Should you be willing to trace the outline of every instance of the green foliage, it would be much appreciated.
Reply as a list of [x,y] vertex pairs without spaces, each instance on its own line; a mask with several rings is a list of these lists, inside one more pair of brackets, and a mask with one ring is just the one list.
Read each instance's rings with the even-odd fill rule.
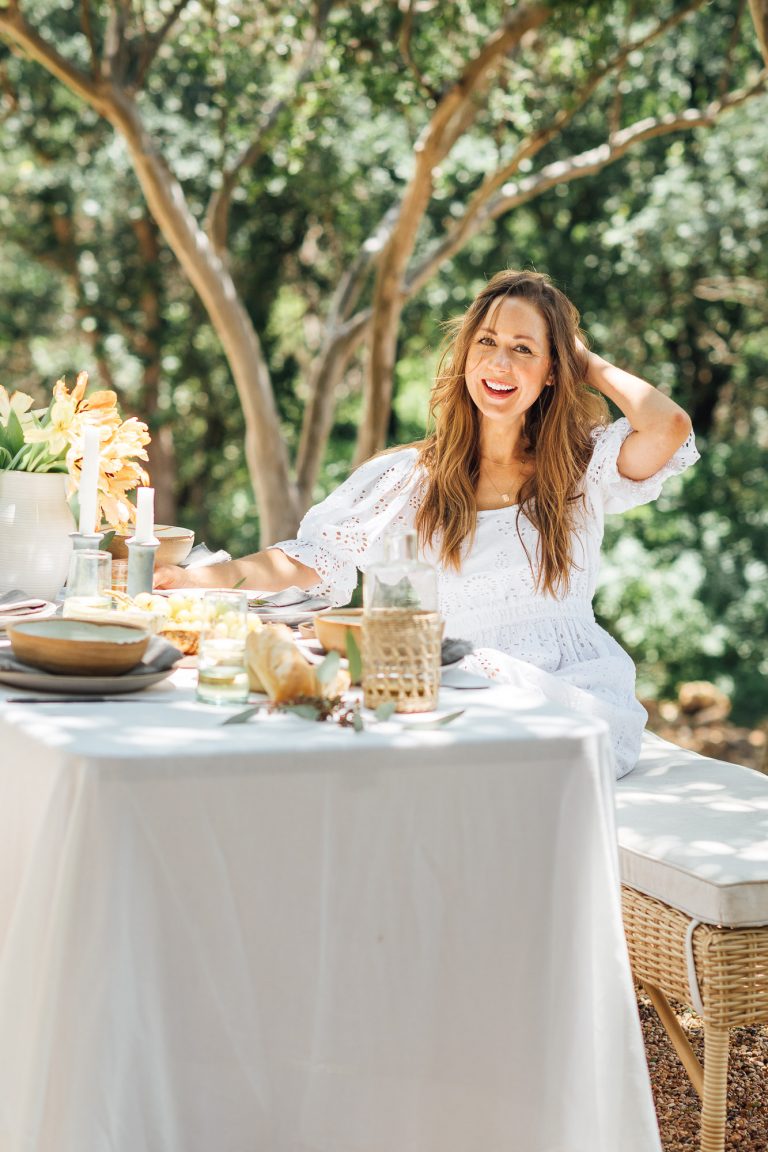
[[[765,714],[765,451],[768,446],[765,157],[763,100],[736,110],[715,127],[652,140],[591,178],[555,187],[485,228],[412,298],[403,316],[390,440],[403,443],[420,437],[444,322],[464,308],[483,281],[501,266],[533,266],[549,272],[579,304],[594,347],[668,390],[692,413],[704,452],[702,461],[657,504],[609,524],[607,562],[599,599],[601,616],[638,659],[643,691],[671,694],[679,680],[706,676],[734,689],[739,717]],[[262,339],[289,451],[295,453],[313,360],[321,347],[329,301],[354,256],[403,189],[413,167],[413,146],[441,94],[511,8],[504,0],[416,4],[405,58],[405,6],[392,0],[332,5],[321,64],[294,100],[291,91],[312,5],[230,0],[226,5],[189,4],[157,58],[141,97],[141,113],[200,218],[224,168],[249,144],[263,115],[279,99],[287,101],[235,191],[230,216],[230,258],[243,303]],[[43,398],[56,377],[90,365],[92,381],[118,389],[122,405],[148,420],[154,440],[172,429],[176,461],[178,518],[212,546],[243,553],[257,547],[258,523],[243,453],[243,420],[229,369],[206,315],[147,215],[124,146],[107,125],[36,65],[0,47],[3,164],[0,175],[0,374],[3,383]],[[542,129],[571,104],[592,66],[681,7],[677,0],[556,4],[534,46],[507,61],[475,123],[442,165],[417,243],[416,262],[429,252],[490,172],[510,160],[525,133]],[[749,20],[730,0],[713,0],[646,51],[631,54],[617,79],[606,80],[537,157],[523,161],[514,180],[603,143],[613,115],[620,126],[718,99],[726,81],[749,82],[759,60]],[[362,360],[347,371],[316,496],[323,496],[348,474],[357,432]],[[89,67],[78,5],[46,2],[29,7],[65,58]],[[91,5],[96,42],[103,41],[105,5]],[[151,0],[144,7],[150,25],[169,7]],[[370,279],[359,302],[370,301]]]

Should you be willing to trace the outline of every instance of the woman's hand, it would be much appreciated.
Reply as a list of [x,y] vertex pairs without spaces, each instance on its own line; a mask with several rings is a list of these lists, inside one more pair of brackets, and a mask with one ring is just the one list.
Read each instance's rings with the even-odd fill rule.
[[155,588],[166,589],[195,586],[194,575],[192,571],[173,565],[159,566],[154,573],[153,584]]

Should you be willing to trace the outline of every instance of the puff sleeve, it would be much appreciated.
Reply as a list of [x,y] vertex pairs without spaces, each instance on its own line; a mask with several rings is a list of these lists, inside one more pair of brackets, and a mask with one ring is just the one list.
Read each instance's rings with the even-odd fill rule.
[[323,501],[309,510],[302,521],[296,539],[279,542],[273,546],[292,558],[314,569],[321,578],[309,591],[311,595],[327,597],[333,604],[342,605],[348,602],[357,583],[358,570],[363,570],[383,557],[383,539],[386,534],[412,529],[421,497],[424,474],[417,464],[418,452],[414,447],[377,456],[366,462]]
[[594,449],[586,474],[587,495],[607,513],[622,512],[639,505],[651,502],[658,498],[664,483],[669,477],[681,473],[696,462],[699,458],[692,433],[685,442],[658,472],[646,479],[638,481],[623,477],[618,470],[617,460],[622,444],[633,430],[627,418],[621,418],[608,426],[596,429],[594,435]]

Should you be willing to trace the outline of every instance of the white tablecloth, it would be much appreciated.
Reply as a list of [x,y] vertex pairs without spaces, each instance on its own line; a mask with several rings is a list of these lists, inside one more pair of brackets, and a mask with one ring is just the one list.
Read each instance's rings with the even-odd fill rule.
[[166,684],[118,703],[0,704],[0,1152],[659,1152],[660,1148],[621,924],[609,744],[601,725],[522,699],[511,690],[443,691],[443,706],[468,709],[457,722],[435,731],[403,731],[393,723],[364,734],[284,716],[260,716],[247,725],[220,727],[221,714]]

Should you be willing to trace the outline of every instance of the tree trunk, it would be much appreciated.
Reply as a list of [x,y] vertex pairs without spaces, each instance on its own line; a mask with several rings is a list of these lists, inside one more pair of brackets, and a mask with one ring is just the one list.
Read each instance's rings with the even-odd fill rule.
[[140,308],[143,319],[142,330],[138,338],[138,349],[143,365],[142,396],[142,413],[149,426],[152,438],[148,450],[149,459],[147,467],[155,492],[155,518],[157,523],[176,524],[177,508],[175,491],[176,457],[172,427],[163,418],[159,405],[162,349],[162,280],[159,274],[160,260],[160,247],[158,231],[154,221],[145,215],[134,220],[133,227],[145,272],[145,279],[140,298]]
[[750,9],[758,40],[766,65],[768,65],[768,0],[749,0]]
[[289,464],[268,371],[258,338],[229,273],[187,207],[182,188],[157,152],[142,125],[135,104],[123,91],[111,88],[103,103],[105,117],[125,139],[133,166],[152,215],[202,302],[227,356],[243,409],[246,427],[246,458],[258,501],[262,545],[293,535],[299,520],[297,492],[290,476]]

